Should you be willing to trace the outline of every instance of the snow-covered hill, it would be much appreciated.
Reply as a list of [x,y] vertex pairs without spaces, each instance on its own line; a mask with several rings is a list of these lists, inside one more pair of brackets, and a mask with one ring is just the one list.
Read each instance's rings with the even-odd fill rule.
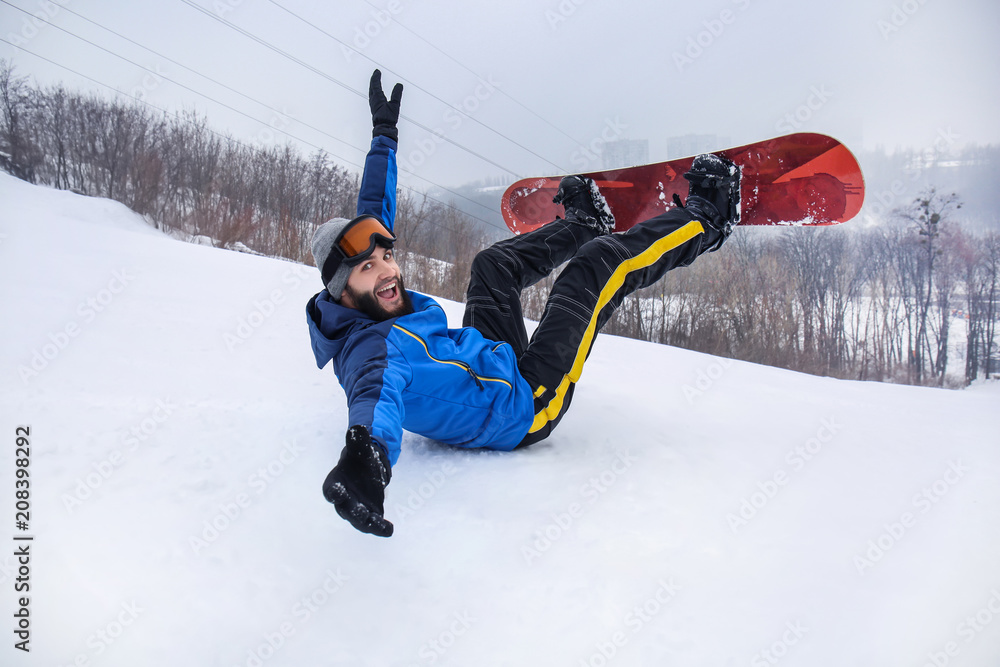
[[[320,287],[314,268],[170,240],[116,203],[40,188],[0,175],[0,401],[5,442],[0,450],[0,541],[0,609],[9,629],[18,610],[16,536],[30,535],[30,655],[16,650],[10,629],[0,653],[3,665],[393,666],[400,665],[830,665],[997,665],[1000,648],[1000,398],[996,384],[951,391],[823,379],[605,335],[597,342],[570,412],[550,441],[516,453],[456,451],[408,434],[387,495],[387,516],[397,527],[388,541],[357,533],[322,499],[320,482],[338,457],[347,424],[343,394],[331,369],[316,370],[308,343],[303,304]],[[16,427],[30,426],[30,528],[15,529]],[[457,327],[462,305],[443,304]]]

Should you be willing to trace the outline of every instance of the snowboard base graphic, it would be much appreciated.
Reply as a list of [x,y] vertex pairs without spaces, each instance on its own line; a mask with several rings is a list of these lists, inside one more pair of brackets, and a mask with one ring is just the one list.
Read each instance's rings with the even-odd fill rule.
[[[832,137],[813,133],[797,133],[715,152],[731,160],[741,168],[741,225],[834,225],[850,220],[860,211],[864,198],[864,180],[858,161],[845,146]],[[682,177],[694,161],[692,156],[653,164],[585,173],[597,183],[616,219],[616,231],[621,232],[674,206],[672,199],[675,192],[685,201],[689,183]],[[521,179],[506,189],[501,202],[501,212],[508,227],[516,234],[533,230],[564,215],[563,207],[552,202],[562,176]]]

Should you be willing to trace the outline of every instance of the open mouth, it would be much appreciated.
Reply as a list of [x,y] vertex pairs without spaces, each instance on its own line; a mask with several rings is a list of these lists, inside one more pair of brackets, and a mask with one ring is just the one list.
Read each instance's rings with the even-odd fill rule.
[[394,279],[388,282],[383,286],[376,290],[375,294],[379,299],[387,301],[394,301],[398,295],[397,281]]

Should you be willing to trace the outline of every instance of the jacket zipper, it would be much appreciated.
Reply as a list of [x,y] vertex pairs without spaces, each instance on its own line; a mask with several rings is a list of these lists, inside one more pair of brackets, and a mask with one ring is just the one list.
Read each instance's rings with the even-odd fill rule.
[[480,390],[484,390],[485,388],[482,382],[479,377],[467,363],[456,361],[456,363],[465,368],[465,369],[470,375],[473,379],[477,386]]
[[456,360],[444,360],[438,359],[431,354],[426,342],[418,335],[394,323],[393,327],[407,334],[416,340],[421,344],[429,358],[437,363],[450,364],[460,367],[468,373],[474,381],[479,390],[486,390],[482,381],[483,379],[501,382],[510,386],[509,382],[503,379],[497,378],[482,378],[474,371],[470,365],[462,361]]

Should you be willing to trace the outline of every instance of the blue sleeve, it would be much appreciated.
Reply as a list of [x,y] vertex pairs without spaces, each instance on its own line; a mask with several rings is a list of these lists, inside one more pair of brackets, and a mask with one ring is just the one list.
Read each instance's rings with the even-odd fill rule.
[[394,466],[400,454],[402,434],[402,423],[405,415],[402,394],[407,382],[408,366],[390,362],[386,341],[382,336],[358,336],[356,340],[346,346],[340,358],[345,362],[343,367],[335,363],[338,376],[347,396],[350,425],[364,425],[386,451],[391,465]]
[[357,215],[376,215],[393,231],[396,211],[397,168],[396,157],[397,142],[385,136],[378,136],[373,138],[366,160],[359,195]]

